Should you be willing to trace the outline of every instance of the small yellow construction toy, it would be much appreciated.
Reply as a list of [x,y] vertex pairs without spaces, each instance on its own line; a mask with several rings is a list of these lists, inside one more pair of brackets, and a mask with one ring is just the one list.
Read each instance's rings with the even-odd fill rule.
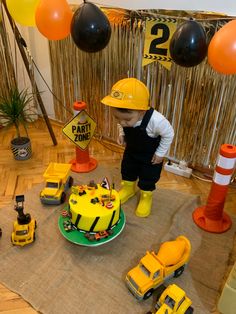
[[126,282],[129,289],[136,298],[140,300],[149,298],[152,294],[154,290],[164,283],[167,278],[180,276],[183,272],[186,264],[190,258],[191,246],[190,242],[185,236],[181,235],[176,238],[175,240],[162,243],[159,250],[157,254],[153,251],[151,252],[147,251],[145,256],[141,259],[138,265],[129,271],[126,277]]
[[31,218],[30,214],[24,214],[24,205],[23,207],[24,199],[24,195],[19,195],[17,196],[16,197],[16,204],[14,209],[18,212],[17,221],[14,222],[13,227],[13,231],[11,237],[11,241],[13,245],[25,246],[26,245],[35,241],[35,230],[37,226],[36,221],[35,219],[31,219]]
[[40,199],[43,204],[57,205],[62,204],[65,202],[66,198],[66,191],[72,186],[73,182],[73,178],[69,175],[71,167],[71,164],[57,163],[50,163],[47,168],[43,175],[46,182],[46,186],[44,188],[40,193]]
[[181,289],[181,288],[174,284],[172,284],[167,287],[163,292],[160,297],[155,306],[155,309],[158,311],[148,313],[152,314],[191,314],[193,313],[192,302],[186,295],[185,291]]

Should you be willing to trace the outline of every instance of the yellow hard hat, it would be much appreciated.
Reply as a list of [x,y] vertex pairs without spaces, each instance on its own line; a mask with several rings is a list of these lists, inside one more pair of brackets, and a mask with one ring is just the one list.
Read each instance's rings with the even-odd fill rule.
[[113,107],[119,108],[123,108],[135,110],[146,110],[150,107],[148,106],[149,102],[149,93],[148,89],[144,83],[135,78],[127,78],[118,81],[113,85],[111,93],[107,96],[102,99],[101,102],[106,105]]

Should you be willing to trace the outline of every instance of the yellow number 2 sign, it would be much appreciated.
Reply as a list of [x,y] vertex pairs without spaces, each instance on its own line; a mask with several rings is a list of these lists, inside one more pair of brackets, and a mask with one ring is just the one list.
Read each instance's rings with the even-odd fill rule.
[[171,66],[171,58],[170,54],[169,49],[170,40],[172,36],[176,29],[177,21],[175,18],[160,17],[158,18],[147,18],[146,21],[145,40],[143,57],[142,64],[144,66],[152,62],[157,61],[159,62],[169,70]]

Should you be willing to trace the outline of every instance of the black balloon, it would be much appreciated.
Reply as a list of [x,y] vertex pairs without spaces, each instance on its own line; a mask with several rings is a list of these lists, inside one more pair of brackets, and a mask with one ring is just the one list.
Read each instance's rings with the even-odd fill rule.
[[101,50],[106,47],[109,42],[111,34],[111,27],[108,19],[106,15],[95,5],[93,3],[85,2],[76,10],[73,16],[71,24],[71,35],[75,44],[82,50],[88,52],[97,52]]
[[207,52],[207,40],[205,31],[203,27],[196,21],[191,20],[185,22],[178,27],[172,37],[170,43],[170,54],[174,62],[180,66],[189,67],[195,66],[202,62],[206,56]]

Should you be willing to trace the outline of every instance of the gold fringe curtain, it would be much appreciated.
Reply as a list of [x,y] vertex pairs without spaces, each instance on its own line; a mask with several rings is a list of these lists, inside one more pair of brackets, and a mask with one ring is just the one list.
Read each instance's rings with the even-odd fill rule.
[[[151,105],[165,115],[172,124],[175,130],[175,137],[169,153],[170,157],[177,160],[184,160],[196,167],[213,167],[221,144],[230,143],[235,145],[236,141],[236,76],[219,75],[207,64],[207,58],[198,66],[190,68],[181,67],[173,63],[170,71],[166,70],[163,66],[156,62],[142,68],[142,55],[145,36],[145,16],[157,17],[161,15],[176,17],[176,12],[151,10],[141,11],[131,11],[116,9],[104,9],[112,25],[112,35],[108,46],[103,50],[97,53],[85,53],[78,49],[71,38],[61,41],[54,41],[50,42],[51,63],[53,90],[57,98],[55,102],[56,119],[65,122],[71,118],[73,101],[82,100],[87,103],[87,110],[97,122],[97,136],[116,142],[117,131],[116,125],[111,116],[109,108],[104,106],[100,102],[101,98],[110,92],[111,87],[116,81],[125,77],[135,77],[142,80],[149,87],[151,95]],[[179,24],[191,16],[202,23],[210,40],[212,36],[226,21],[220,17],[204,14],[197,14],[179,11],[177,16]]]

